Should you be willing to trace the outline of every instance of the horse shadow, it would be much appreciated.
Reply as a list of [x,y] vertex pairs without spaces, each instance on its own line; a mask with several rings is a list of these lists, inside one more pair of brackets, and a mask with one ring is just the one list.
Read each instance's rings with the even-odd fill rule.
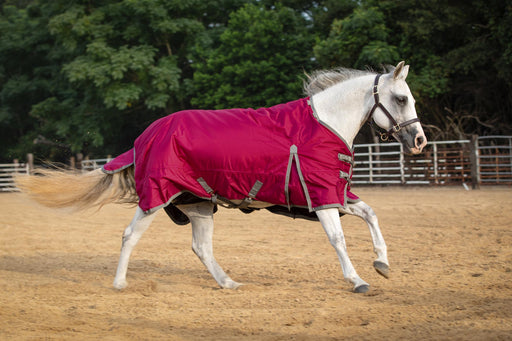
[[[95,282],[99,282],[110,287],[116,271],[118,258],[118,254],[106,255],[93,255],[86,253],[42,253],[28,256],[4,255],[0,256],[0,271],[27,275],[27,280],[43,283],[63,281],[70,281],[76,283],[87,283],[93,278]],[[154,278],[169,284],[175,283],[174,278],[179,279],[184,276],[192,278],[189,283],[193,283],[193,279],[208,278],[208,273],[197,263],[197,269],[185,269],[171,261],[159,262],[143,259],[134,259],[130,264],[129,275],[133,280]]]

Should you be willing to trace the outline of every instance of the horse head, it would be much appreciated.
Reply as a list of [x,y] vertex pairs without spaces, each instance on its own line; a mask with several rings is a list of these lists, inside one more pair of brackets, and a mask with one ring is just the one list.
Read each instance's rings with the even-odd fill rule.
[[393,136],[397,141],[401,142],[407,153],[417,154],[420,153],[427,143],[427,140],[416,112],[414,99],[408,85],[405,80],[410,67],[401,61],[392,72],[382,75],[378,75],[375,79],[373,90],[373,99],[374,103],[369,116],[369,120],[373,120],[379,127],[387,131],[381,134],[382,139],[386,140],[389,136]]

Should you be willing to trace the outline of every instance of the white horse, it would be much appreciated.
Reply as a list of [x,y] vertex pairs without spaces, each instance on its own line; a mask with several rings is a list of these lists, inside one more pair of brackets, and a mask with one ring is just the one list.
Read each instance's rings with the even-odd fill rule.
[[[378,126],[387,132],[382,133],[383,140],[392,136],[402,143],[407,152],[416,154],[421,152],[427,141],[415,110],[415,101],[405,80],[410,67],[401,62],[390,73],[382,74],[345,69],[317,72],[312,75],[304,88],[314,105],[314,109],[319,121],[326,125],[345,141],[348,146],[352,146],[355,137],[364,123],[372,120]],[[59,207],[72,206],[83,207],[110,202],[133,202],[136,197],[133,166],[115,174],[107,174],[97,171],[81,176],[64,172],[48,172],[45,177],[36,176],[17,178],[20,187],[30,193],[38,201],[48,206]],[[352,283],[354,292],[363,293],[369,291],[369,284],[359,277],[348,256],[339,213],[359,216],[367,222],[377,257],[373,264],[378,273],[388,278],[389,274],[389,265],[386,245],[380,230],[376,215],[370,206],[360,200],[356,202],[348,201],[344,208],[332,207],[315,211],[316,215],[337,253],[345,279]],[[192,245],[193,250],[214,278],[221,288],[236,288],[241,285],[230,278],[215,260],[212,246],[214,202],[205,200],[197,200],[190,203],[176,203],[176,207],[186,215],[191,223],[193,236]],[[154,218],[156,210],[144,211],[138,206],[135,215],[128,227],[124,230],[122,248],[114,283],[114,288],[121,289],[127,286],[126,277],[130,255],[135,246]],[[252,201],[246,207],[263,208],[273,205],[265,202]]]

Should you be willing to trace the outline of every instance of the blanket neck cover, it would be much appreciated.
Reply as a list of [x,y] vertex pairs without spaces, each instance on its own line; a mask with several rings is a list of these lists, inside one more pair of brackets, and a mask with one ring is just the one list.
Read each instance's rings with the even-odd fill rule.
[[357,200],[357,196],[349,192],[353,168],[353,152],[339,135],[316,118],[309,97],[267,108],[216,110],[185,110],[164,117],[151,124],[136,140],[133,148],[103,166],[103,171],[110,174],[118,172],[134,164],[136,189],[140,200],[139,205],[144,212],[151,212],[167,205],[183,193],[188,192],[200,198],[217,202],[241,202],[236,207],[243,208],[249,206],[253,200],[281,206],[307,208],[310,212],[328,207],[345,207],[347,200]]

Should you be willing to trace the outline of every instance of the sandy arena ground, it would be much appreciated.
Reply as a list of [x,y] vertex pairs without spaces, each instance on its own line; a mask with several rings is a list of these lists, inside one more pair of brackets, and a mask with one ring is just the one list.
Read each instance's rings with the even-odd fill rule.
[[233,279],[246,284],[238,290],[220,290],[191,250],[191,226],[177,227],[161,211],[133,253],[128,273],[129,287],[121,291],[113,289],[112,284],[119,254],[122,231],[131,219],[134,208],[111,205],[92,215],[88,213],[73,214],[47,209],[30,202],[19,194],[0,194],[0,340],[374,340],[511,340],[512,334],[512,189],[505,187],[468,191],[458,188],[360,188],[355,190],[377,213],[388,247],[392,273],[389,281],[379,276],[372,267],[374,257],[369,233],[362,219],[346,216],[342,218],[349,254],[360,276],[372,285],[368,294],[351,294],[351,286],[343,280],[337,257],[319,223],[297,220],[261,212],[245,215],[235,210],[222,210],[216,214],[216,228],[214,243],[216,258]]

